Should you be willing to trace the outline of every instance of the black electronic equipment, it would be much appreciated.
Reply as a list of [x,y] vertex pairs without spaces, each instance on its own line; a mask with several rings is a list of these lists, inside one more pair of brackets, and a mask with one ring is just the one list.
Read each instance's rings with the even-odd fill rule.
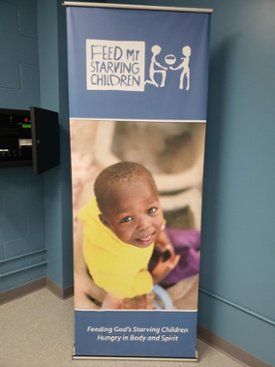
[[0,167],[15,167],[32,165],[35,174],[41,173],[59,164],[60,163],[59,142],[59,134],[58,113],[56,112],[30,106],[30,110],[4,109],[0,109]]

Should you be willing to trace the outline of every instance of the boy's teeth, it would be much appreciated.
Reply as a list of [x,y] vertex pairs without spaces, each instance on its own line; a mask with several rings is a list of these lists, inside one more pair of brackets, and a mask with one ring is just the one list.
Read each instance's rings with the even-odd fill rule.
[[142,241],[148,241],[151,237],[151,235],[146,236],[148,237],[141,238]]

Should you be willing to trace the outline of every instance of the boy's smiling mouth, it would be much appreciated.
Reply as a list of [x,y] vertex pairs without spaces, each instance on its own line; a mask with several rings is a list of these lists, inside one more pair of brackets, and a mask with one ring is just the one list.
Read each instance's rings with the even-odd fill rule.
[[141,245],[143,246],[147,246],[151,244],[154,240],[154,239],[156,232],[155,230],[154,232],[148,235],[146,235],[136,239],[136,242]]

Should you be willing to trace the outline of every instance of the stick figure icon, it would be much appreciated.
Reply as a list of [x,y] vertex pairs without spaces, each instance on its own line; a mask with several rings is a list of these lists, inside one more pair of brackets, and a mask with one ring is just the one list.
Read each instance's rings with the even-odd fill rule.
[[177,70],[182,69],[182,71],[180,77],[179,89],[183,89],[184,87],[184,81],[186,77],[186,90],[187,92],[190,88],[190,70],[189,65],[191,53],[191,47],[187,45],[183,47],[182,50],[183,57],[181,57],[182,62],[176,67],[169,66],[171,67],[168,67],[172,70]]
[[[149,75],[150,79],[145,81],[145,84],[151,84],[158,88],[159,87],[164,87],[165,85],[166,78],[167,74],[167,68],[162,65],[157,61],[157,57],[160,53],[162,49],[161,48],[161,47],[157,44],[151,47],[152,55],[149,70]],[[159,85],[155,79],[155,75],[160,73],[161,77],[161,81]]]

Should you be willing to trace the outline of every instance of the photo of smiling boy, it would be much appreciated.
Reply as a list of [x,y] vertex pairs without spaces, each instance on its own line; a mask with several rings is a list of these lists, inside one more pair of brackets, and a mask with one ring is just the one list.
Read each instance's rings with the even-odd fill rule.
[[[122,162],[111,165],[100,172],[95,181],[94,188],[95,196],[79,211],[79,218],[83,225],[83,255],[90,275],[97,286],[105,290],[106,294],[101,307],[103,309],[116,309],[131,308],[131,300],[135,300],[133,308],[152,308],[152,304],[148,301],[154,285],[158,283],[168,275],[178,264],[180,256],[175,254],[174,250],[164,230],[164,219],[155,182],[150,172],[140,164],[132,162]],[[155,247],[161,252],[169,253],[168,259],[162,259],[149,273],[148,264]]]

